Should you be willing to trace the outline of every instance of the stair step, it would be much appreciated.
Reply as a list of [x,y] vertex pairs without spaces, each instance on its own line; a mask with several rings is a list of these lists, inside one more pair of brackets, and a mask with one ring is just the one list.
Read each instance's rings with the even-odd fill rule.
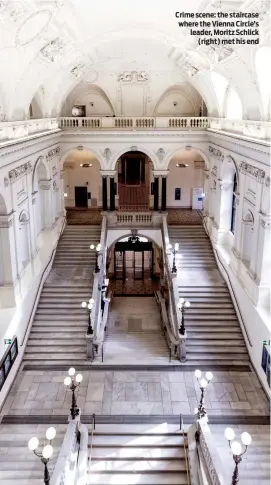
[[187,484],[187,478],[185,470],[179,473],[175,472],[173,474],[169,472],[159,473],[152,472],[146,473],[140,473],[139,475],[135,475],[135,473],[126,473],[125,471],[121,472],[120,472],[106,474],[105,472],[100,474],[96,474],[94,473],[88,474],[87,480],[87,484],[100,484],[98,485],[113,484],[111,483],[126,485],[130,484],[149,485],[180,485]]

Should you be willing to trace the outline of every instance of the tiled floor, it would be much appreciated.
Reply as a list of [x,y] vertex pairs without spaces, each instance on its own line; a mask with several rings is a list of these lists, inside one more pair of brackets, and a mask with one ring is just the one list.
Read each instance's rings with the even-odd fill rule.
[[[83,414],[97,414],[126,415],[136,414],[149,415],[164,415],[193,414],[194,408],[198,406],[200,394],[199,386],[192,372],[144,372],[118,371],[120,372],[83,371],[83,380],[78,391],[78,404],[81,408]],[[62,372],[27,371],[19,374],[13,386],[1,414],[18,415],[68,415],[72,397],[63,384],[64,378],[67,374]],[[268,401],[255,374],[246,372],[241,373],[233,372],[214,372],[214,378],[207,388],[205,404],[210,416],[239,415],[260,416],[269,415]]]

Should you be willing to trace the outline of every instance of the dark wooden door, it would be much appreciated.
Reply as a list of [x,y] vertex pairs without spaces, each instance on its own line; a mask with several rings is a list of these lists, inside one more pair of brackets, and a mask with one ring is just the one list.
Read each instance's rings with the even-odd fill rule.
[[75,187],[75,207],[88,207],[88,200],[87,187]]

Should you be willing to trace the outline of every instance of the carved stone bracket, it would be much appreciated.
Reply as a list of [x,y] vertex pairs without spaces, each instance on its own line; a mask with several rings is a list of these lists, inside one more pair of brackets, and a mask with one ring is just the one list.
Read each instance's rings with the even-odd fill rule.
[[21,177],[31,172],[32,170],[32,165],[29,161],[18,167],[10,171],[9,170],[8,176],[9,174],[10,183],[12,184]]
[[250,175],[258,180],[259,181],[257,182],[264,183],[265,173],[266,172],[245,162],[241,162],[240,167],[241,172],[246,174]]
[[57,156],[60,152],[60,147],[55,147],[57,148],[52,149],[47,153],[46,158],[47,161],[51,160],[53,157]]

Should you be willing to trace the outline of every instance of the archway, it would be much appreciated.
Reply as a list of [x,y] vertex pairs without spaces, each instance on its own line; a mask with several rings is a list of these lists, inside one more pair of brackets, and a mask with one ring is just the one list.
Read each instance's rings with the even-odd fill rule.
[[128,235],[123,235],[115,240],[108,250],[108,264],[107,275],[110,279],[110,285],[115,294],[132,295],[150,295],[160,287],[160,280],[163,276],[163,268],[161,264],[161,249],[152,239],[144,235],[139,234],[137,230],[132,230]]
[[100,170],[100,164],[98,159],[94,153],[89,150],[83,149],[81,150],[75,149],[68,152],[63,164],[64,180],[65,208],[69,209],[74,208],[82,209],[93,208],[98,208],[102,207],[102,180]]
[[118,185],[118,202],[120,210],[131,211],[144,211],[150,209],[150,195],[152,191],[150,188],[152,169],[152,162],[147,156],[147,155],[140,151],[131,151],[123,154],[119,159],[117,163]]

